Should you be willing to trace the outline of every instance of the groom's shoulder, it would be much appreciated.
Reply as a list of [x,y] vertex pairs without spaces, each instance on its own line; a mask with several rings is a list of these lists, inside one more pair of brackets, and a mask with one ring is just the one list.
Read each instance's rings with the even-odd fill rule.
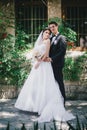
[[66,43],[67,41],[66,37],[64,35],[60,34],[57,39],[58,40],[62,41],[62,42]]
[[59,33],[58,39],[64,39],[65,41],[66,37],[64,35],[60,34]]

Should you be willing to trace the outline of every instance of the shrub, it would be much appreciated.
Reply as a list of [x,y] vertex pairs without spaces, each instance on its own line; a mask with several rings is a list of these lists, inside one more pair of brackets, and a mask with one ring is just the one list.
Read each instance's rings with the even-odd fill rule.
[[84,55],[77,57],[79,58],[66,57],[65,60],[65,65],[63,70],[64,76],[64,80],[75,81],[81,80],[80,79],[80,77],[84,69],[84,64],[87,58],[86,52]]
[[3,83],[16,85],[20,86],[23,82],[24,78],[25,79],[27,72],[26,67],[22,67],[25,62],[25,61],[27,62],[24,56],[21,55],[15,47],[14,45],[14,41],[15,37],[12,35],[8,34],[8,35],[5,39],[1,39],[0,42],[0,47],[1,45],[0,50],[0,77],[3,81]]
[[24,30],[22,30],[21,26],[17,26],[19,27],[16,27],[15,38],[15,45],[16,49],[21,50],[19,51],[23,51],[27,49],[29,50],[30,49],[33,47],[33,44],[29,43],[30,35],[26,34]]
[[[27,76],[27,74],[29,71],[31,67],[30,62],[31,61],[27,61],[25,57],[21,54],[27,47],[26,41],[28,38],[27,34],[23,31],[17,30],[17,34],[15,35],[9,34],[6,29],[9,27],[11,29],[15,29],[15,27],[14,20],[15,22],[14,15],[11,11],[8,11],[5,13],[4,7],[0,9],[0,19],[1,17],[0,22],[0,83],[5,84],[10,84],[18,86],[21,86],[22,85],[24,80]],[[27,63],[28,63],[28,67],[24,65]],[[19,49],[20,51],[21,49],[21,53],[20,53]],[[14,26],[11,25],[13,24]],[[7,15],[8,13],[8,17]]]

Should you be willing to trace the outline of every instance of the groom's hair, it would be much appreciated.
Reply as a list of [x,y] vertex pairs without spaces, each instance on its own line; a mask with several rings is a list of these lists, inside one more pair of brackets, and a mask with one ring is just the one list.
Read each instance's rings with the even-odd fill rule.
[[50,21],[52,22],[49,22],[49,25],[53,24],[57,26],[58,26],[58,23],[54,21]]

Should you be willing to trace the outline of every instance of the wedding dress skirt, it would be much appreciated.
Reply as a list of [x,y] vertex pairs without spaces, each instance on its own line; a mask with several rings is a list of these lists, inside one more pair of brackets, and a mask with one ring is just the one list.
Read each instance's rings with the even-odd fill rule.
[[75,118],[72,114],[65,110],[63,102],[63,98],[59,89],[58,83],[56,81],[54,77],[53,71],[50,62],[41,62],[38,68],[36,70],[34,66],[33,66],[31,71],[27,79],[24,84],[23,88],[22,88],[17,100],[15,104],[15,107],[21,110],[34,112],[38,112],[39,116],[40,115],[37,120],[39,121],[37,122],[48,122],[54,119],[54,120],[63,121],[67,121]]

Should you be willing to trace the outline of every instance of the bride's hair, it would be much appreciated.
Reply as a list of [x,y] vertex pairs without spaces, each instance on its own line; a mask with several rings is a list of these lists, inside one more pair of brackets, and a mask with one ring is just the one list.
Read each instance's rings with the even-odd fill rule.
[[51,31],[49,27],[47,27],[43,29],[42,32],[42,36],[43,34],[46,30],[50,30],[49,31],[51,35]]

